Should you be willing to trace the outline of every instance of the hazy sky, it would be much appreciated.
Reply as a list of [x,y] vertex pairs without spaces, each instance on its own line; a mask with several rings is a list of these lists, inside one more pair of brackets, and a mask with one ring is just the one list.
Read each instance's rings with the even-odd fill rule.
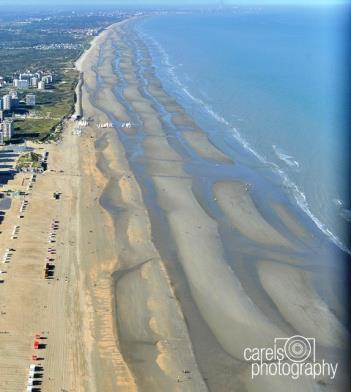
[[4,0],[0,0],[0,5],[11,4],[11,5],[18,4],[25,4],[28,6],[31,4],[60,5],[67,4],[74,5],[93,4],[97,5],[102,4],[116,5],[121,4],[130,6],[137,5],[150,5],[155,4],[167,6],[181,5],[189,5],[206,4],[217,5],[221,4],[228,5],[236,4],[241,5],[249,5],[253,4],[258,5],[274,4],[285,5],[323,5],[347,3],[350,1],[346,0],[49,0],[20,0],[14,1]]

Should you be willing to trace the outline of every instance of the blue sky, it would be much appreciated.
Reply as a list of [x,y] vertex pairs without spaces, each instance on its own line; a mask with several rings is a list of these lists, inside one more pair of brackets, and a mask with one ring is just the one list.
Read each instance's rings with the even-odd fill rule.
[[[282,5],[321,5],[344,4],[350,2],[347,0],[132,0],[134,1],[128,0],[54,0],[49,2],[52,5],[68,4],[73,5],[93,4],[97,5],[102,4],[116,5],[120,4],[132,6],[135,5],[150,5],[155,4],[167,6],[181,5],[190,5],[205,4],[218,5],[222,3],[225,5],[239,4],[237,5],[265,5],[269,4]],[[28,6],[31,4],[42,4],[48,5],[48,0],[16,0],[15,4],[25,4]],[[0,5],[13,4],[13,2],[8,0],[0,0]]]
[[[134,0],[133,3],[148,4],[155,4],[155,3],[167,5],[188,4],[211,4],[215,5],[223,3],[224,4],[238,4],[242,5],[249,4],[282,4],[280,5],[289,4],[299,4],[303,5],[312,4],[327,4],[346,3],[348,0]],[[113,3],[118,3],[131,4],[131,0],[103,0],[104,2]],[[73,0],[77,2],[84,0]],[[94,0],[90,1],[94,3]],[[84,1],[87,2],[87,0]]]
[[[221,0],[182,0],[184,1],[178,0],[134,0],[133,2],[148,4],[157,3],[168,5],[172,4],[176,5],[180,3],[187,4],[211,4],[216,5],[221,3],[226,4],[273,4],[271,3],[280,4],[294,3],[299,4],[314,3],[318,4],[322,3],[326,4],[330,4],[344,2],[341,0]],[[123,0],[119,1],[113,0],[106,0],[106,2],[117,3],[119,2],[129,4],[132,2],[129,0]],[[80,1],[82,0],[75,0]]]

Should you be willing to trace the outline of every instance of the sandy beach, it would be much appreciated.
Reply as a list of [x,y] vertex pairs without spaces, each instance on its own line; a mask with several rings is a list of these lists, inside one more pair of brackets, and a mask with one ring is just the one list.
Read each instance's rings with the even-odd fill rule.
[[[5,283],[0,286],[1,306],[0,323],[0,391],[24,391],[32,355],[39,353],[43,370],[41,391],[161,391],[259,391],[286,390],[291,391],[342,390],[345,374],[341,366],[336,380],[302,378],[296,381],[281,377],[262,377],[251,380],[250,364],[242,358],[245,347],[269,347],[275,339],[299,334],[316,338],[318,352],[327,359],[341,358],[348,337],[332,284],[322,281],[323,264],[317,258],[318,241],[285,205],[271,203],[265,208],[254,190],[230,174],[236,163],[210,141],[207,135],[172,97],[168,95],[155,75],[147,48],[133,30],[134,20],[114,24],[97,37],[76,64],[83,77],[82,94],[83,117],[90,123],[77,135],[74,120],[67,121],[61,144],[43,146],[49,153],[49,170],[39,176],[27,198],[29,205],[24,218],[18,218],[19,199],[14,201],[0,228],[0,256],[9,248],[16,248],[10,263],[5,265]],[[44,280],[43,265],[50,246],[56,248],[54,280]],[[51,220],[59,220],[57,243],[48,245]],[[41,350],[33,349],[35,334],[43,334],[46,346]],[[28,174],[18,174],[8,187],[28,181]],[[21,226],[18,238],[10,241],[13,225]],[[53,200],[52,192],[62,192],[61,200]],[[317,281],[325,283],[322,291],[316,285]],[[103,123],[113,123],[105,128],[99,127]]]

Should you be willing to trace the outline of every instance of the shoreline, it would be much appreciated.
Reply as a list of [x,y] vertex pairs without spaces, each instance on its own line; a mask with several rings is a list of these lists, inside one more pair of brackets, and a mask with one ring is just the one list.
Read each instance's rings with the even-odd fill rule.
[[[109,62],[114,48],[118,48],[119,65],[111,77],[111,66],[107,65],[97,73],[110,84],[113,79],[115,98],[108,95],[120,107],[120,113],[106,105],[104,110],[109,119],[115,123],[118,137],[142,192],[142,197],[151,218],[152,238],[163,258],[178,301],[186,320],[196,360],[210,390],[224,390],[234,383],[243,383],[251,391],[259,387],[249,381],[241,356],[243,346],[254,343],[259,346],[268,345],[274,336],[288,336],[307,329],[313,330],[316,321],[308,314],[321,306],[319,294],[314,286],[307,283],[309,279],[321,278],[325,266],[317,261],[314,268],[321,268],[318,273],[307,272],[305,296],[299,299],[306,307],[304,327],[296,314],[289,319],[285,314],[285,309],[293,309],[291,301],[297,283],[293,283],[292,295],[276,308],[275,294],[270,289],[273,279],[263,272],[268,266],[274,271],[274,265],[286,264],[293,267],[284,277],[287,285],[300,279],[295,272],[309,268],[308,258],[314,254],[316,240],[299,227],[299,222],[283,203],[279,207],[279,214],[273,213],[272,207],[260,203],[256,190],[247,192],[241,183],[235,191],[231,188],[235,183],[228,174],[236,165],[230,160],[221,163],[224,154],[208,141],[203,132],[200,140],[196,133],[190,138],[182,134],[202,131],[165,92],[151,69],[152,64],[146,48],[134,35],[129,23],[122,29],[116,29],[117,36],[104,59]],[[131,327],[123,319],[117,296],[118,331],[125,357],[139,380],[145,370],[137,366],[128,346],[130,338],[123,332]],[[336,301],[327,295],[323,310],[321,330],[330,330],[342,336],[346,333],[341,325],[337,326],[336,318],[330,309],[337,309]],[[109,212],[118,216],[122,205],[106,203]],[[319,337],[319,344],[323,347],[330,338],[328,331]],[[126,117],[134,124],[131,130],[120,128]],[[303,379],[298,387],[312,388],[313,383]],[[231,272],[228,276],[220,273],[220,263]],[[245,325],[246,337],[237,330],[235,325]],[[102,81],[98,88],[102,97],[107,95]],[[207,359],[204,349],[209,341],[208,352],[217,353]],[[211,298],[211,292],[222,292],[220,299]],[[228,214],[233,208],[239,212],[237,216]],[[271,384],[267,379],[263,388],[269,390]],[[237,369],[230,374],[222,371],[228,368]],[[177,120],[167,123],[166,114]],[[263,327],[257,337],[257,323]],[[201,317],[207,328],[199,327]],[[176,127],[179,131],[178,137],[172,134]],[[222,171],[225,175],[217,176],[215,171]],[[266,260],[272,260],[272,264],[262,264]],[[230,297],[238,301],[236,307]],[[202,340],[197,339],[196,334],[202,335]],[[204,185],[197,182],[203,177]],[[197,226],[193,226],[193,222],[202,222]],[[196,166],[200,161],[204,168]],[[232,332],[226,331],[229,325]]]
[[[292,391],[314,390],[327,380],[300,379],[296,384],[281,378],[259,378],[251,380],[249,364],[242,357],[245,346],[269,347],[275,337],[287,337],[296,334],[316,335],[317,347],[326,359],[334,358],[345,343],[347,334],[341,321],[342,308],[335,293],[338,283],[336,270],[328,270],[329,281],[322,277],[327,267],[316,257],[319,243],[283,203],[277,203],[267,195],[264,202],[257,189],[250,189],[231,172],[237,170],[236,163],[210,142],[206,134],[174,99],[168,95],[155,75],[148,49],[133,32],[131,18],[110,26],[93,39],[91,45],[75,63],[83,78],[81,101],[87,124],[78,135],[73,120],[66,121],[62,143],[49,146],[49,171],[38,178],[29,198],[30,207],[21,224],[20,241],[16,243],[16,253],[7,271],[4,292],[6,307],[1,315],[9,334],[0,334],[0,370],[13,368],[0,383],[0,390],[12,391],[8,385],[15,383],[19,391],[24,386],[35,334],[46,330],[47,346],[44,352],[42,390],[53,392],[62,389],[78,391],[229,391],[233,390],[264,391],[287,388]],[[48,246],[47,237],[52,219],[59,219],[61,227],[55,245],[55,280],[44,280],[42,269]],[[16,200],[5,217],[0,238],[0,251],[6,250],[13,225],[18,221]],[[343,372],[330,387],[342,386]],[[60,201],[53,200],[52,192],[63,192]],[[100,128],[98,124],[111,122],[114,127]],[[21,316],[16,310],[23,305],[23,298],[27,299]],[[131,128],[123,126],[131,121]]]
[[[251,155],[250,162],[250,166],[254,168],[261,165],[270,172],[271,181],[274,185],[278,182],[283,191],[289,198],[289,202],[294,208],[294,212],[305,225],[318,236],[323,237],[326,245],[330,242],[330,247],[336,246],[341,253],[346,253],[346,257],[350,256],[351,252],[347,247],[347,230],[343,233],[339,232],[333,224],[327,219],[323,219],[316,208],[312,208],[306,201],[306,196],[301,187],[288,170],[285,170],[288,166],[285,161],[286,168],[270,158],[265,157],[256,149],[245,139],[244,134],[241,135],[228,118],[223,118],[219,112],[215,112],[213,107],[200,99],[201,94],[193,96],[189,94],[187,83],[181,82],[175,73],[173,76],[173,68],[177,69],[177,63],[165,65],[164,62],[167,54],[161,46],[158,50],[158,44],[152,45],[153,38],[149,39],[145,39],[145,45],[149,48],[153,58],[156,60],[154,66],[161,67],[161,72],[162,78],[167,80],[165,83],[165,91],[170,95],[178,96],[181,103],[193,117],[193,121],[197,121],[202,124],[208,135],[218,149],[228,151],[233,154],[238,152],[242,159],[245,163],[245,155]],[[226,140],[225,142],[216,137],[217,127],[219,132],[233,131],[231,137],[234,141]],[[340,227],[347,224],[346,220],[340,218]],[[202,110],[194,109],[195,117],[192,112],[192,107],[202,107]],[[137,27],[134,31],[143,33],[141,29]],[[174,117],[173,121],[179,125],[178,119]],[[188,94],[183,92],[188,90]],[[241,148],[245,152],[239,151]],[[206,122],[210,124],[207,127]],[[187,124],[185,122],[180,125]],[[280,159],[280,163],[284,161]]]
[[[123,347],[123,357],[128,357],[129,367],[121,356],[119,360],[119,367],[123,363],[124,377],[117,371],[112,376],[101,357],[101,349],[95,346],[93,350],[99,358],[98,369],[93,370],[99,375],[98,390],[114,390],[121,386],[118,380],[124,378],[129,374],[125,388],[135,389],[135,381],[147,390],[175,388],[178,383],[178,377],[186,377],[182,370],[190,367],[191,375],[190,390],[206,390],[194,360],[184,320],[177,306],[167,273],[150,237],[150,225],[147,212],[141,198],[140,190],[125,158],[122,146],[109,130],[98,131],[93,125],[97,146],[96,157],[97,169],[107,182],[101,189],[101,202],[110,214],[109,222],[116,244],[109,250],[116,254],[108,263],[109,281],[113,301],[116,305],[110,315],[112,324],[109,328],[115,331],[117,321],[117,335],[113,335],[117,351]],[[109,92],[110,86],[105,84],[104,80],[112,81],[114,77],[111,73],[109,62],[114,60],[110,52],[111,37],[115,34],[113,30],[122,27],[123,22],[109,29],[100,45],[96,44],[87,56],[86,67],[82,65],[85,81],[83,87],[83,106],[86,117],[93,118],[92,122],[108,121],[108,117],[99,108],[107,98],[112,98]],[[135,355],[128,349],[133,347],[132,340],[150,340],[150,346],[141,345],[137,353],[145,358],[143,369],[136,369],[137,363],[132,360],[132,369],[135,376],[130,375],[130,355]],[[128,115],[120,109],[116,101],[115,114],[128,121]],[[95,107],[87,100],[93,85],[98,93],[94,92]],[[100,264],[91,263],[95,274],[101,268]],[[95,77],[97,71],[103,75],[97,86]],[[106,384],[107,379],[116,379],[116,385]],[[92,289],[89,294],[93,303],[96,295]],[[123,277],[116,280],[116,273]],[[120,209],[121,213],[113,212]],[[168,319],[167,314],[173,314]],[[116,315],[116,321],[111,319]],[[130,341],[126,346],[124,341]],[[106,240],[101,239],[106,245]],[[124,335],[121,340],[122,330]]]

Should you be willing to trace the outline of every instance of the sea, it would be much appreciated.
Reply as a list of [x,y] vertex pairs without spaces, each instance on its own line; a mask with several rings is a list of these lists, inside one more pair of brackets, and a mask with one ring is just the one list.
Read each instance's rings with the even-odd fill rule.
[[251,7],[210,10],[198,10],[191,12],[166,12],[140,19],[135,26],[136,31],[146,44],[151,54],[157,75],[166,91],[175,98],[208,134],[211,141],[236,161],[255,169],[263,176],[270,179],[272,187],[280,188],[314,225],[342,249],[347,250],[347,235],[351,219],[348,178],[349,160],[348,156],[347,63],[347,41],[349,8],[338,6],[320,7]]

